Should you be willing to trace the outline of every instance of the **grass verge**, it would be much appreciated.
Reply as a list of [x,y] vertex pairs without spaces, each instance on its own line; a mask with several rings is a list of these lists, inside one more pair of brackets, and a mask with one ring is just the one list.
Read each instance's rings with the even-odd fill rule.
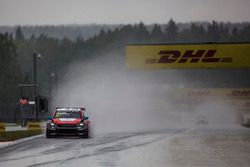
[[18,139],[32,136],[42,134],[42,130],[31,130],[27,131],[14,131],[0,132],[0,142],[9,141],[17,140]]

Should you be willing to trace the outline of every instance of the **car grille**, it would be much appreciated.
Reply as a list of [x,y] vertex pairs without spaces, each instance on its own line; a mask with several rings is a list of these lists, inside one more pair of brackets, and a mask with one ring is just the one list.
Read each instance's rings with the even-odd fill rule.
[[57,132],[55,133],[60,134],[77,134],[78,130],[77,132],[77,129],[57,129]]
[[74,124],[60,124],[62,125],[57,125],[58,127],[62,128],[66,127],[64,128],[74,128],[78,126]]

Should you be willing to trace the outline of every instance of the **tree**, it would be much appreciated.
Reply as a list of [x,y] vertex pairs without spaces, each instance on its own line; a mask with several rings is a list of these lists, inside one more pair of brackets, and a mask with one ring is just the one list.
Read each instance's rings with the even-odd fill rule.
[[218,23],[216,21],[212,21],[212,23],[208,25],[208,38],[210,41],[208,42],[217,42],[219,41],[221,37],[220,34],[221,36],[219,29]]
[[167,24],[166,29],[165,27],[165,32],[166,40],[169,42],[175,42],[177,39],[178,32],[178,28],[176,24],[173,19],[170,19],[168,23]]
[[234,27],[232,30],[232,34],[235,38],[236,37],[239,35],[239,31],[238,31],[237,27]]
[[153,28],[151,32],[151,39],[156,42],[160,42],[162,38],[162,34],[163,36],[162,31],[162,30],[160,26],[158,24],[154,24]]
[[[74,40],[71,38],[63,38],[57,39],[46,34],[36,34],[31,37],[16,43],[17,45],[18,57],[20,57],[18,62],[22,67],[23,73],[28,72],[29,79],[26,77],[25,81],[27,82],[31,80],[32,68],[32,62],[31,55],[35,50],[45,56],[38,62],[42,68],[38,68],[39,80],[40,85],[47,89],[44,85],[48,83],[46,77],[50,70],[52,70],[63,77],[64,73],[64,69],[68,67],[71,62],[78,61],[82,61],[87,62],[98,57],[105,56],[112,50],[120,53],[115,55],[118,57],[124,58],[124,49],[126,44],[154,42],[204,42],[215,41],[231,42],[243,40],[249,42],[250,26],[241,27],[237,24],[235,24],[235,30],[233,30],[233,34],[231,34],[232,25],[218,23],[214,21],[211,23],[198,23],[176,24],[174,20],[170,19],[168,23],[162,28],[163,25],[155,24],[149,32],[149,27],[142,22],[138,24],[130,25],[116,26],[110,29],[105,29],[98,28],[98,33],[90,38],[80,35]],[[55,27],[54,31],[55,31],[63,27]],[[227,33],[229,37],[225,38],[222,36],[227,36]]]
[[136,26],[136,35],[138,42],[146,42],[149,36],[149,33],[146,27],[143,22],[141,22],[137,25],[139,26]]
[[190,29],[189,36],[191,42],[204,42],[205,40],[205,36],[206,32],[203,26],[202,25],[198,25],[194,23],[191,23]]
[[245,26],[241,31],[240,34],[240,38],[242,42],[250,42],[250,25]]
[[19,41],[24,40],[24,36],[20,26],[18,26],[16,30],[15,37],[15,39]]
[[228,39],[229,35],[229,30],[227,26],[226,26],[222,23],[219,24],[219,28],[220,38],[222,39],[219,39],[223,42],[224,42]]
[[6,34],[0,34],[0,71],[1,75],[0,76],[0,94],[3,96],[0,96],[0,103],[8,103],[17,100],[18,93],[17,86],[21,78],[21,73],[19,68],[17,64],[17,60],[16,47],[12,38],[10,34],[4,33]]

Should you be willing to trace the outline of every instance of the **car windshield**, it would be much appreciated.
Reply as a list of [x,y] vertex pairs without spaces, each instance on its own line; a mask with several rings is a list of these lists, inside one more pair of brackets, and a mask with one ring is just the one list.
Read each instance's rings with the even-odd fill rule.
[[57,111],[55,114],[54,118],[81,118],[80,112],[65,111]]

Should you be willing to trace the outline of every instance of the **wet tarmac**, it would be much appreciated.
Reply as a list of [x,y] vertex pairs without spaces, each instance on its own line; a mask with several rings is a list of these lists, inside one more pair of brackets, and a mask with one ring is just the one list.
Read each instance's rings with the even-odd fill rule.
[[0,167],[11,167],[16,166],[20,167],[57,166],[91,166],[95,167],[102,166],[107,167],[118,166],[134,166],[138,167],[157,166],[161,167],[164,166],[178,167],[189,166],[219,166],[223,167],[232,166],[238,166],[247,167],[250,163],[250,130],[245,128],[225,129],[211,129],[201,128],[193,129],[169,129],[153,131],[135,132],[127,132],[100,134],[88,139],[84,139],[76,137],[68,137],[64,136],[55,138],[48,139],[44,136],[0,149]]

